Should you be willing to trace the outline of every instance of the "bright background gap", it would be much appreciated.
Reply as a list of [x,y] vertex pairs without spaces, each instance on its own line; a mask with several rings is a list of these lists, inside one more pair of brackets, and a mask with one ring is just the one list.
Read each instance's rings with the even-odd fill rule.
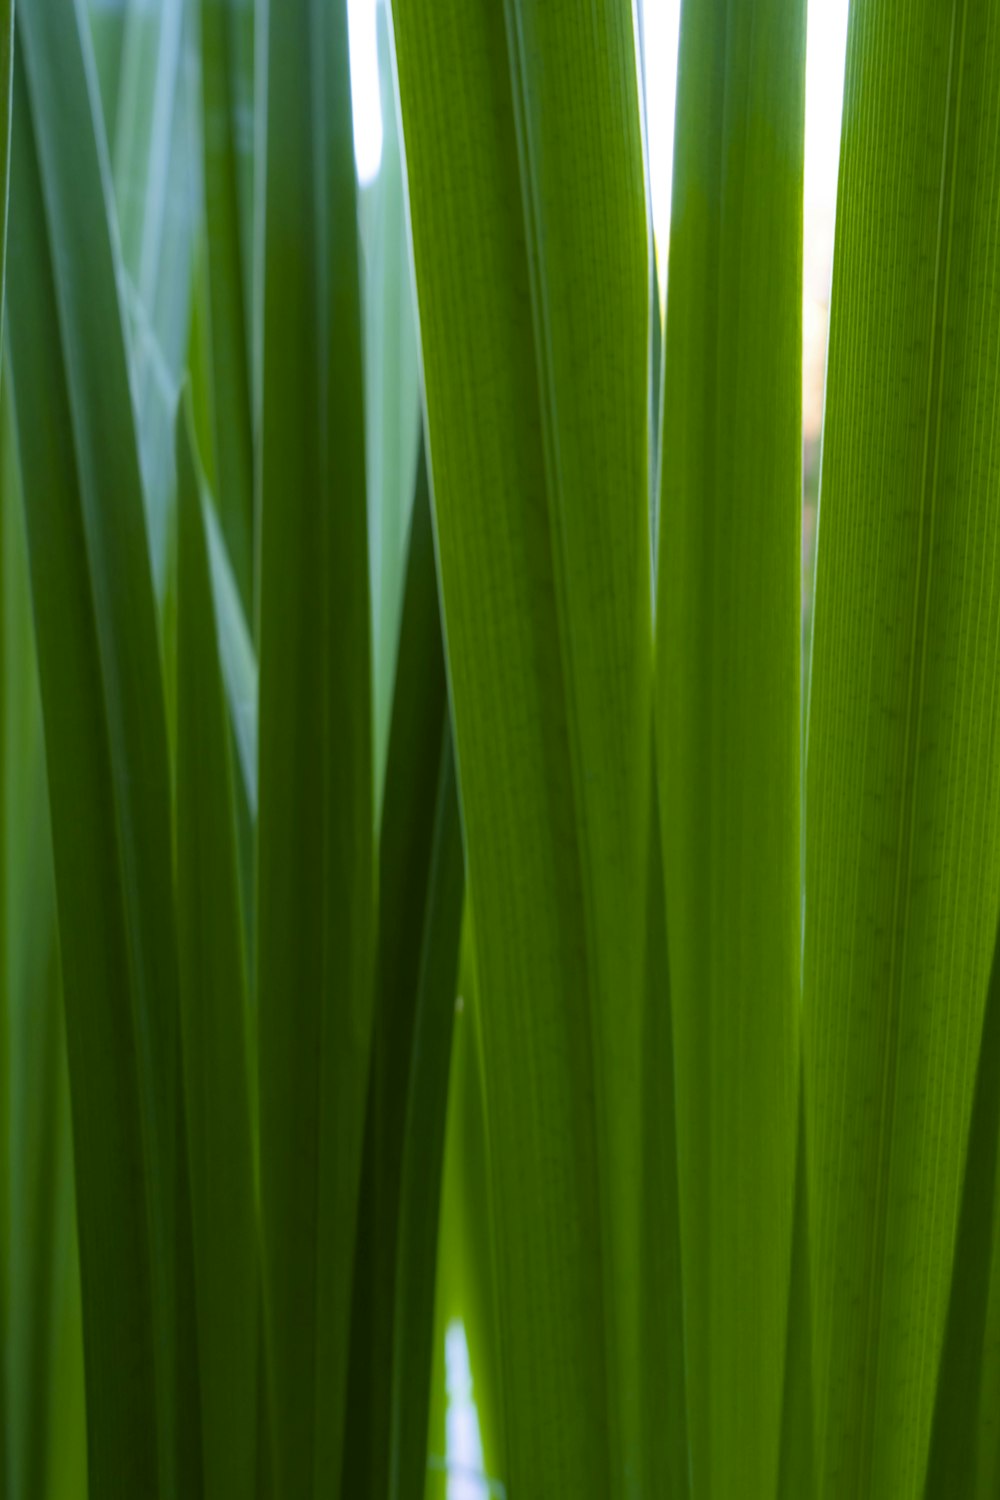
[[[809,0],[808,9],[804,207],[803,428],[809,466],[810,446],[818,443],[821,421],[846,36],[848,0]],[[661,272],[665,277],[669,229],[680,0],[645,0],[642,9],[646,65],[655,82],[647,99],[652,216]],[[349,0],[348,13],[356,162],[360,181],[367,184],[377,176],[381,159],[383,132],[376,39],[376,7],[386,0]]]

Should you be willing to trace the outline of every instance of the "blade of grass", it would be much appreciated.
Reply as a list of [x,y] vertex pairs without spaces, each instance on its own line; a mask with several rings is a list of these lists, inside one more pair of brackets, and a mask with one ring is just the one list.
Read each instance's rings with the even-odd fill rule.
[[499,1351],[496,1294],[495,1233],[472,908],[468,893],[462,931],[458,988],[453,1026],[439,1217],[434,1319],[431,1405],[425,1443],[425,1500],[444,1500],[462,1485],[497,1500],[509,1493],[503,1481],[504,1430],[498,1356]]
[[12,102],[13,55],[14,37],[14,0],[0,0],[0,337],[3,331],[3,313],[8,209],[9,199],[10,139]]
[[665,1500],[683,1500],[690,1494],[690,1475],[680,1210],[678,1178],[675,1065],[661,841],[656,811],[658,795],[654,779],[651,801],[646,949],[646,993],[644,997],[641,1076],[643,1132],[640,1281],[643,1309],[641,1344],[642,1493],[660,1496]]
[[975,1082],[944,1338],[938,1369],[928,1462],[924,1490],[925,1500],[962,1500],[975,1494],[978,1457],[984,1346],[993,1255],[1000,1112],[1000,940],[995,944]]
[[[0,335],[2,331],[4,300],[4,278],[9,177],[14,0],[0,0]],[[8,1191],[9,1171],[9,1121],[5,1110],[0,1123],[0,1351],[7,1346],[8,1261],[7,1250],[9,1234]],[[5,1359],[0,1358],[0,1456],[0,1500],[6,1500],[8,1485],[8,1466],[6,1456],[9,1451],[7,1428],[8,1397]],[[8,1097],[10,1062],[8,1039],[9,1018],[6,988],[0,1000],[0,1085],[4,1098]],[[0,352],[4,346],[0,337]]]
[[404,1132],[392,1346],[391,1471],[388,1492],[395,1500],[423,1500],[426,1477],[440,1196],[464,886],[463,852],[450,726],[446,718],[442,739],[432,859],[425,918]]
[[387,6],[377,7],[377,41],[383,140],[381,163],[377,179],[361,191],[359,208],[364,252],[364,309],[369,527],[372,592],[376,799],[381,810],[407,557],[406,549],[414,493],[420,421],[418,352],[404,208],[404,191]]
[[128,0],[125,16],[113,164],[139,440],[154,578],[158,600],[163,600],[166,587],[166,555],[174,482],[173,414],[186,350],[191,290],[191,258],[197,206],[198,168],[192,30],[186,0],[161,0],[153,7],[142,0]]
[[[365,1151],[356,1260],[359,1274],[352,1311],[351,1400],[343,1493],[387,1495],[391,1457],[393,1363],[404,1153],[417,1034],[422,959],[429,904],[434,899],[433,860],[438,826],[443,815],[438,806],[443,737],[448,719],[427,473],[421,453],[412,515],[380,844],[375,996]],[[446,1058],[442,1077],[437,1072],[443,1107],[448,1075]],[[429,1196],[434,1192],[433,1171],[423,1186]],[[459,910],[453,941],[457,966]],[[427,1297],[432,1301],[434,1277],[432,1265]],[[433,1072],[436,1057],[426,1059]],[[454,1002],[454,974],[449,1006]]]
[[190,1227],[185,1218],[177,1033],[177,977],[166,731],[154,602],[113,234],[108,216],[109,174],[95,120],[98,98],[81,10],[43,3],[18,13],[9,314],[13,372],[46,744],[70,1070],[87,1374],[88,1460],[92,1494],[198,1494],[197,1381],[185,1315],[191,1258]]
[[205,520],[214,605],[218,629],[218,645],[221,669],[246,798],[252,817],[256,819],[257,807],[258,734],[258,666],[236,581],[214,507],[206,513]]
[[3,1089],[3,1133],[10,1136],[10,1169],[2,1182],[3,1292],[9,1299],[9,1322],[0,1339],[6,1394],[0,1425],[0,1493],[16,1496],[57,1496],[59,1461],[76,1458],[81,1476],[62,1490],[67,1500],[85,1488],[85,1447],[82,1440],[83,1371],[68,1099],[48,803],[21,493],[9,391],[6,382],[0,394],[0,523],[2,678],[0,693],[0,984],[10,1083]]
[[125,4],[107,4],[97,0],[91,0],[87,7],[101,99],[105,138],[110,142],[115,140],[125,20]]
[[758,0],[746,5],[705,5],[686,0],[682,7],[662,406],[657,633],[657,719],[671,1002],[673,1008],[692,1486],[694,1493],[772,1497],[777,1483],[797,1128],[800,967],[800,676],[801,294],[805,7],[803,0]]
[[917,1496],[922,1490],[931,1436],[938,1360],[945,1328],[962,1177],[1000,891],[1000,785],[995,751],[1000,622],[1000,519],[994,504],[1000,382],[995,333],[1000,312],[1000,12],[965,0],[942,4],[855,3],[849,29],[827,383],[809,730],[804,1030],[813,1229],[818,1488],[820,1496]]
[[976,1453],[976,1480],[973,1493],[977,1500],[992,1500],[1000,1488],[1000,1255],[996,1252],[1000,1241],[1000,1193],[995,1183],[990,1282],[982,1338],[982,1361],[980,1380]]
[[46,1495],[52,1434],[50,1393],[55,1377],[55,1301],[63,1266],[56,1234],[70,1146],[66,1110],[57,933],[44,753],[18,463],[7,390],[0,393],[0,548],[3,610],[2,775],[3,833],[0,870],[2,884],[3,986],[7,1009],[10,1079],[3,1096],[10,1137],[9,1177],[7,1186],[9,1330],[2,1344],[9,1395],[9,1431],[2,1453],[12,1496]]
[[471,882],[474,888],[498,1232],[508,1477],[514,1490],[616,1496],[636,1463],[636,1183],[639,1149],[636,1079],[639,1030],[649,733],[649,559],[646,410],[649,269],[632,6],[606,3],[583,28],[562,7],[438,5],[398,0],[393,6],[448,660]]
[[470,882],[475,901],[496,1219],[509,1483],[514,1492],[617,1496],[636,1465],[638,1056],[648,788],[650,621],[646,406],[648,266],[641,143],[631,4],[593,6],[584,25],[565,7],[395,1],[392,8],[405,147],[443,609]]
[[266,52],[257,122],[265,134],[263,321],[263,398],[260,437],[260,715],[257,904],[261,1181],[264,1277],[276,1494],[294,1500],[325,1492],[341,1476],[356,1212],[365,1119],[372,1005],[373,843],[368,575],[360,302],[346,5],[284,0],[261,9],[258,41]]
[[234,68],[235,31],[246,6],[239,0],[200,0],[203,171],[206,227],[208,344],[212,375],[208,385],[211,408],[216,500],[243,607],[250,612],[254,600],[253,451],[249,343],[244,298],[244,245],[241,235],[238,130],[234,93],[238,82]]
[[[135,1036],[124,924],[121,877],[114,845],[96,871],[77,852],[108,839],[109,826],[101,808],[114,808],[107,726],[99,711],[103,690],[93,605],[74,555],[83,542],[79,510],[54,508],[54,537],[70,537],[75,522],[77,547],[31,544],[34,594],[59,601],[63,620],[73,622],[67,650],[53,609],[35,608],[44,710],[54,727],[63,715],[96,719],[61,779],[50,762],[54,854],[60,903],[78,914],[77,884],[94,892],[94,923],[88,944],[83,924],[61,934],[66,975],[65,998],[74,1108],[74,1140],[80,1196],[81,1263],[88,1370],[89,1471],[93,1483],[114,1497],[154,1491],[158,1482],[150,1263]],[[29,539],[41,524],[35,497],[57,503],[65,492],[78,504],[67,390],[57,383],[53,400],[43,367],[29,361],[41,331],[53,353],[59,350],[60,333],[21,64],[15,72],[15,101],[20,97],[25,123],[16,130],[13,168],[16,230],[11,239],[12,312],[10,332],[27,486]],[[61,417],[62,442],[45,442],[45,409]],[[43,279],[38,299],[48,316],[29,318],[31,278]],[[86,981],[99,974],[106,1005],[94,1005]],[[82,811],[76,838],[70,838],[69,810],[77,801]],[[129,1441],[121,1442],[118,1425],[124,1418]],[[54,675],[64,668],[65,686]]]
[[815,1408],[813,1362],[812,1263],[811,1218],[803,1070],[800,1066],[800,1084],[796,1157],[795,1195],[788,1304],[778,1488],[778,1500],[794,1500],[815,1494]]
[[202,495],[187,412],[178,411],[177,875],[181,1018],[191,1182],[204,1441],[205,1493],[208,1500],[255,1494],[257,1463],[258,1328],[256,1314],[259,1295],[256,1216],[247,1039],[248,1016],[228,719],[223,686]]

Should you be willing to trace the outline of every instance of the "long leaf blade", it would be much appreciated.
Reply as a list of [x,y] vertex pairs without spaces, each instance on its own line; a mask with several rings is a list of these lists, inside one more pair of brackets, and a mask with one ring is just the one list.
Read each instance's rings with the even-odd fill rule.
[[[421,986],[421,960],[429,904],[433,899],[433,858],[438,826],[444,816],[438,805],[443,739],[448,717],[427,471],[421,454],[411,524],[379,854],[378,918],[372,1046],[352,1328],[350,1433],[345,1454],[345,1493],[387,1493],[390,1469],[397,1268],[412,1064],[420,1043],[417,1028]],[[447,1087],[447,1054],[442,1075],[438,1074],[443,1111]],[[425,1062],[433,1071],[437,1058],[431,1048]],[[428,1295],[433,1298],[434,1273],[431,1265]],[[433,1194],[433,1170],[423,1189]],[[459,912],[454,939],[457,968]]]
[[253,452],[250,357],[244,297],[244,246],[242,238],[235,93],[235,32],[242,23],[246,6],[234,0],[200,0],[202,103],[203,173],[205,199],[209,342],[212,378],[209,384],[215,457],[216,498],[230,557],[245,608],[250,611],[254,599]]
[[995,751],[1000,600],[995,482],[1000,174],[1000,17],[994,7],[965,0],[944,4],[855,3],[850,20],[826,406],[809,730],[804,1028],[813,1224],[818,1493],[913,1497],[924,1483],[968,1128],[1000,890],[1000,808]]
[[110,1496],[199,1491],[197,1384],[186,1321],[190,1265],[177,1064],[177,974],[166,728],[156,620],[109,193],[88,35],[79,9],[39,2],[19,10],[15,75],[14,184],[10,268],[10,335],[46,741],[69,1052],[79,1205],[91,1485]]
[[368,578],[358,249],[345,5],[296,0],[263,8],[257,41],[267,51],[258,118],[266,134],[261,462],[260,703],[257,920],[261,1173],[264,1273],[276,1493],[291,1500],[318,1493],[341,1473],[355,1220],[363,1138],[370,1038],[373,853]]
[[657,635],[657,719],[671,1000],[675,1023],[679,1161],[693,1493],[771,1497],[777,1482],[796,1144],[800,967],[800,728],[801,284],[805,7],[801,0],[759,0],[739,6],[687,2],[682,6],[662,408]]
[[257,1460],[258,1330],[256,1315],[259,1295],[256,1216],[247,1037],[248,1018],[229,729],[218,651],[216,619],[202,497],[188,420],[183,410],[178,415],[177,873],[181,1013],[186,1111],[189,1147],[207,1500],[249,1499],[255,1492]]
[[470,884],[475,903],[496,1214],[509,1483],[514,1491],[615,1495],[637,1461],[636,1323],[638,1056],[648,788],[650,627],[646,401],[648,272],[641,139],[630,4],[592,6],[584,25],[564,7],[395,1],[393,14],[417,289],[442,596]]

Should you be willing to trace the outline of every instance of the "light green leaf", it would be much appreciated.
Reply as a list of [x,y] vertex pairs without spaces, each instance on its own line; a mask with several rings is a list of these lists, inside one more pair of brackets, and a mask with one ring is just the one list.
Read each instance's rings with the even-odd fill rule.
[[640,1353],[642,1456],[641,1493],[660,1496],[665,1500],[685,1500],[690,1492],[690,1472],[677,1137],[675,1064],[661,842],[657,816],[657,790],[654,782],[651,804],[647,901],[646,972],[642,1040],[642,1173],[640,1237],[640,1294],[643,1302]]
[[631,3],[591,6],[584,25],[571,6],[394,0],[393,16],[408,183],[444,619],[470,882],[476,906],[487,1101],[494,1173],[508,1480],[514,1493],[618,1496],[638,1464],[637,1319],[639,1060],[649,774],[650,611],[646,399],[649,267]]
[[262,9],[257,41],[267,48],[257,120],[266,135],[263,270],[263,388],[260,436],[260,711],[257,906],[261,1172],[264,1277],[276,1493],[283,1500],[323,1495],[341,1476],[356,1212],[366,1106],[370,1042],[374,889],[368,573],[360,300],[346,5],[285,0]]
[[1000,376],[994,335],[1000,313],[1000,93],[1000,11],[975,1],[855,0],[850,20],[827,387],[809,727],[804,1030],[813,1224],[818,1494],[917,1497],[925,1482],[940,1349],[945,1331],[960,1192],[1000,892],[1000,785],[996,760],[1000,515],[995,504]]
[[657,633],[657,721],[671,997],[674,1021],[688,1404],[693,1494],[771,1499],[777,1486],[798,1109],[800,954],[800,684],[801,300],[805,6],[802,0],[759,0],[734,6],[686,0],[682,7],[662,406]]

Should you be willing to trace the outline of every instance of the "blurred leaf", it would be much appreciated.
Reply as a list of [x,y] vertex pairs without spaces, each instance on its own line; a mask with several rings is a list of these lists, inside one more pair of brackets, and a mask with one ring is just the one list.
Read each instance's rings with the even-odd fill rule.
[[360,298],[345,0],[319,8],[308,0],[269,7],[257,118],[267,140],[263,216],[263,383],[260,440],[260,711],[257,907],[261,1171],[264,1276],[276,1495],[293,1500],[322,1493],[341,1474],[356,1217],[370,1052],[374,883],[368,578]]
[[13,374],[46,746],[70,1071],[87,1377],[88,1463],[93,1495],[198,1494],[197,1381],[186,1318],[191,1246],[185,1214],[177,1034],[177,981],[166,730],[155,612],[113,235],[107,214],[110,180],[95,119],[94,69],[81,11],[38,2],[18,10],[9,307]]
[[1000,379],[995,332],[1000,316],[1000,93],[1000,12],[993,5],[860,0],[851,9],[830,330],[809,731],[804,1025],[814,1257],[815,1354],[819,1496],[917,1497],[925,1479],[969,1125],[1000,893],[1000,783],[996,758],[1000,516],[995,503]]
[[2,986],[9,1079],[3,1089],[5,1134],[10,1131],[9,1175],[4,1177],[4,1289],[9,1298],[9,1324],[0,1341],[8,1393],[3,1405],[5,1432],[0,1449],[0,1493],[31,1500],[58,1493],[53,1482],[60,1453],[72,1452],[85,1469],[80,1413],[83,1391],[82,1346],[79,1335],[62,1336],[67,1307],[79,1300],[67,1085],[47,789],[21,495],[9,397],[6,386],[0,397],[0,562],[2,566],[2,692],[0,696],[0,808],[0,931],[2,935]]
[[249,611],[254,600],[253,455],[249,331],[244,302],[244,244],[241,236],[238,129],[236,97],[239,81],[235,74],[235,33],[247,8],[242,0],[199,0],[201,48],[203,172],[205,198],[208,343],[211,377],[207,387],[212,413],[212,432],[215,457],[215,497],[244,608]]
[[90,0],[87,8],[97,72],[105,137],[110,142],[115,140],[125,20],[125,0]]
[[947,1318],[937,1377],[933,1420],[924,1494],[927,1500],[962,1500],[975,1494],[984,1348],[994,1243],[993,1236],[997,1197],[996,1186],[1000,1124],[1000,940],[995,944],[976,1076],[956,1238]]
[[177,871],[181,1017],[192,1199],[206,1500],[254,1495],[257,1463],[258,1259],[247,1045],[248,1017],[228,720],[223,688],[202,497],[191,443],[190,416],[178,414],[178,570]]
[[221,530],[213,508],[204,515],[222,675],[246,796],[252,816],[256,819],[257,807],[258,717],[258,668],[249,629],[244,616],[238,590]]
[[364,253],[363,277],[366,372],[366,439],[373,634],[375,782],[377,806],[381,809],[403,599],[407,541],[415,483],[420,422],[419,364],[409,252],[406,234],[404,191],[387,4],[377,6],[377,37],[383,142],[380,171],[374,181],[360,192],[359,210]]
[[429,877],[403,1141],[392,1353],[392,1425],[390,1494],[397,1500],[422,1500],[425,1487],[441,1180],[464,883],[461,833],[450,726],[446,723],[443,734],[431,868]]
[[121,264],[132,359],[137,424],[156,596],[163,599],[166,585],[166,540],[174,482],[173,418],[187,344],[198,177],[195,95],[197,81],[187,0],[128,0],[125,10],[113,155],[114,180],[121,244]]
[[[457,975],[463,885],[461,835],[452,762],[427,475],[422,453],[413,505],[380,846],[378,923],[372,1051],[352,1322],[351,1389],[343,1493],[388,1495],[391,1471],[401,1464],[407,1485],[414,1485],[413,1425],[419,1432],[415,1467],[419,1496],[424,1478],[437,1219],[451,1030]],[[426,1346],[424,1363],[410,1351],[423,1340]],[[398,1439],[392,1430],[397,1419],[405,1428]],[[408,1445],[401,1457],[399,1439]]]

